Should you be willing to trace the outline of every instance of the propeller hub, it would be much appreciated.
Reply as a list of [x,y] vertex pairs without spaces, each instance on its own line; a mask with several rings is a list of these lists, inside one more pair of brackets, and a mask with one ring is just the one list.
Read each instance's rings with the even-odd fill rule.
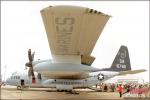
[[25,66],[30,67],[32,67],[32,63],[31,62],[27,62],[25,65]]

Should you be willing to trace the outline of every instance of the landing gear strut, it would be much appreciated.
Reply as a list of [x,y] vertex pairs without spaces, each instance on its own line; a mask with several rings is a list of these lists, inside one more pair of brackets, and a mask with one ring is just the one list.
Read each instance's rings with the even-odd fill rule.
[[17,90],[21,90],[21,86],[17,86]]

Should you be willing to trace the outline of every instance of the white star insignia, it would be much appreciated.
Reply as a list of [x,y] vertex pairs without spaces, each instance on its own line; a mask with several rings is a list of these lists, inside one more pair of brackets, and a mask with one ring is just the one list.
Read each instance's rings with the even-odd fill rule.
[[104,75],[103,74],[99,74],[98,77],[99,80],[103,80],[104,79]]

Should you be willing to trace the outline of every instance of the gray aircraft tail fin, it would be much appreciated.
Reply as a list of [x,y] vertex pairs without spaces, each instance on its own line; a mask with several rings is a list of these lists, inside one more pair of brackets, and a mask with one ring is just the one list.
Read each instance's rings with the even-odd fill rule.
[[143,72],[147,71],[145,69],[131,70],[131,66],[130,61],[128,49],[127,47],[122,45],[119,50],[113,62],[111,67],[109,68],[104,68],[98,71],[112,71],[119,72],[118,76],[119,75],[134,74],[140,73]]
[[128,48],[127,47],[122,45],[119,50],[112,64],[110,69],[113,71],[126,71],[131,70],[130,60],[129,55]]

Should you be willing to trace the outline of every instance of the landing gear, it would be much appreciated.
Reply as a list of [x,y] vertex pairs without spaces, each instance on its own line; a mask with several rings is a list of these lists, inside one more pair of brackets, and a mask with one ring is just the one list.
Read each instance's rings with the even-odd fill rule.
[[80,94],[74,90],[63,90],[57,89],[57,92],[66,92],[68,94]]
[[17,90],[23,90],[25,88],[24,79],[21,79],[20,81],[20,85],[17,86]]
[[72,92],[72,90],[63,90],[57,89],[57,92]]
[[21,86],[17,86],[17,90],[21,90],[22,89]]
[[74,90],[70,90],[66,92],[68,93],[66,94],[78,94],[80,93]]
[[61,92],[62,91],[57,89],[57,92]]
[[57,89],[57,92],[63,92],[64,90]]
[[66,90],[66,92],[72,92],[72,90]]

